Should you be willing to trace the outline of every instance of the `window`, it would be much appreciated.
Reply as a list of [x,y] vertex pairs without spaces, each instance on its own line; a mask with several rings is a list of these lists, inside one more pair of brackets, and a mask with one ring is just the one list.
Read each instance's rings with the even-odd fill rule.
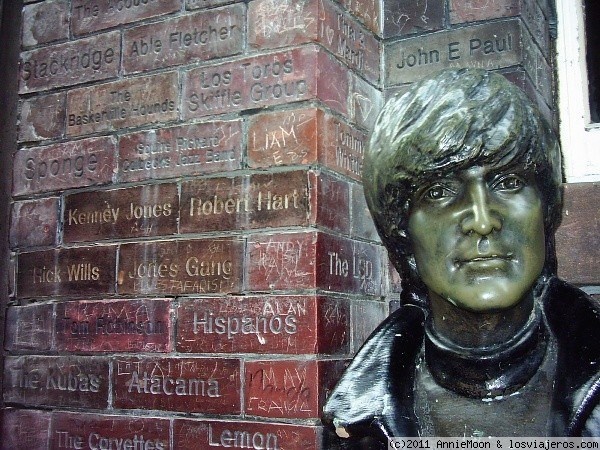
[[[557,60],[561,143],[563,151],[567,182],[600,181],[600,89],[600,68],[597,63],[600,56],[600,30],[594,24],[598,17],[600,6],[596,0],[556,0],[558,25],[557,46]],[[586,34],[585,22],[590,24]]]

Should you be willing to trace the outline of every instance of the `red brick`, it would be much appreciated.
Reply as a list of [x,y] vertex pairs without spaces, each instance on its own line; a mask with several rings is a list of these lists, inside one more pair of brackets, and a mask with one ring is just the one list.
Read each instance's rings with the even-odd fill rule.
[[351,177],[357,180],[361,180],[363,155],[367,137],[366,133],[337,117],[316,108],[308,108],[285,111],[280,111],[253,116],[250,120],[248,136],[248,144],[249,166],[254,167],[266,167],[283,165],[308,164],[319,162],[335,171]]
[[13,173],[13,195],[22,195],[111,183],[114,165],[114,156],[116,143],[113,137],[101,137],[19,150],[15,155]]
[[144,19],[174,12],[180,9],[180,0],[112,0],[108,1],[94,0],[73,0],[72,13],[72,27],[74,35],[79,35],[123,24],[132,23]]
[[33,304],[25,306],[17,306],[9,307],[6,312],[5,348],[10,351],[28,350],[47,351],[53,348],[53,304]]
[[225,172],[241,168],[242,128],[240,119],[232,121],[220,121],[186,125],[139,132],[122,136],[119,142],[119,168],[118,177],[120,181],[137,181],[184,176],[191,176],[217,172]]
[[347,116],[350,122],[355,123],[364,128],[369,129],[373,128],[376,119],[383,105],[382,93],[372,85],[360,77],[350,76],[349,79],[348,96],[347,100],[348,114]]
[[317,34],[319,23],[319,3],[314,0],[281,1],[275,0],[256,0],[249,3],[248,8],[248,41],[250,46],[260,49],[264,49],[297,45],[317,40]]
[[2,439],[0,443],[0,449],[5,450],[47,450],[50,422],[50,413],[45,411],[25,410],[19,409],[7,408],[2,410],[1,421],[0,435]]
[[190,412],[229,414],[240,414],[240,359],[190,358],[118,358],[114,363],[114,382],[113,386],[114,404],[115,408],[132,409],[149,409]]
[[121,57],[119,32],[112,32],[92,37],[46,47],[21,53],[19,93],[23,94],[58,87],[70,86],[91,81],[102,80],[117,76]]
[[181,241],[164,241],[121,245],[119,261],[118,290],[120,294],[156,295],[229,293],[240,292],[242,288],[242,264],[244,252],[244,241],[232,238],[230,239],[212,239]]
[[378,296],[386,293],[382,291],[382,265],[384,255],[381,247],[360,241],[356,241],[322,233],[319,238],[317,250],[317,286],[328,291],[356,293]]
[[50,442],[52,448],[59,449],[63,448],[96,449],[108,449],[115,450],[119,448],[126,449],[169,450],[170,446],[170,420],[153,417],[144,417],[62,412],[56,411],[52,415]]
[[63,39],[68,39],[69,35],[69,25],[68,21],[69,9],[69,5],[68,0],[52,0],[32,5],[28,5],[23,8],[23,26],[22,45],[28,47]]
[[442,29],[445,23],[445,0],[429,0],[425,2],[421,1],[407,0],[386,0],[384,3],[383,20],[383,36],[387,38],[391,37]]
[[173,183],[141,186],[121,189],[78,193],[66,196],[64,201],[63,234],[64,242],[96,241],[102,239],[140,237],[176,234],[177,230],[177,224],[179,208],[179,197],[177,185]]
[[382,4],[377,0],[335,0],[342,5],[343,5],[344,9],[350,12],[355,16],[373,32],[380,35],[381,24],[383,21],[383,14],[381,8]]
[[451,0],[449,5],[450,19],[451,23],[456,23],[471,22],[496,18],[515,16],[520,13],[520,0]]
[[171,350],[171,338],[172,330],[170,316],[170,301],[159,299],[137,299],[133,300],[73,301],[58,303],[56,307],[56,346],[58,351],[79,352],[118,352],[122,351],[163,352]]
[[25,253],[21,253],[18,258],[17,290],[20,297],[26,297],[93,294],[98,295],[114,293],[115,285],[116,246],[86,247]]
[[329,0],[319,0],[318,33],[318,42],[334,54],[351,68],[356,70],[368,80],[374,83],[378,83],[380,76],[379,64],[380,58],[380,48],[379,43],[371,32],[367,31],[360,23],[334,6]]
[[80,356],[8,356],[5,361],[4,376],[4,401],[8,403],[16,403],[33,406],[58,406],[101,409],[107,407],[108,395],[109,369],[108,360],[103,358]]
[[241,297],[190,299],[181,301],[178,310],[177,350],[181,352],[212,353],[261,353],[296,354],[333,353],[347,349],[349,335],[348,331],[349,309],[345,300],[315,296],[245,296]]
[[309,164],[317,162],[317,151],[321,137],[320,131],[317,127],[317,114],[319,110],[315,108],[306,108],[252,115],[249,119],[248,142],[248,162],[251,167],[267,167],[284,165]]
[[382,295],[382,262],[385,254],[380,246],[335,236],[321,232],[255,235],[250,238],[248,244],[248,281],[250,289],[260,291],[319,288],[328,291],[378,296]]
[[324,172],[310,172],[311,199],[315,204],[311,205],[311,210],[315,210],[316,214],[315,223],[320,226],[326,227],[332,230],[348,234],[350,230],[350,191],[348,182],[335,178]]
[[298,226],[304,226],[308,224],[309,207],[308,202],[308,174],[302,171],[268,174],[255,174],[243,177],[198,179],[182,183],[180,225],[180,233],[194,233],[206,231],[241,230],[251,228]]
[[320,428],[316,427],[300,425],[290,425],[278,423],[271,423],[243,421],[203,420],[175,419],[173,427],[174,443],[174,448],[181,450],[196,450],[200,448],[224,447],[266,449],[294,449],[317,450],[325,447],[320,447]]
[[11,247],[24,247],[47,246],[55,244],[58,225],[59,197],[52,197],[44,199],[27,201],[19,201],[12,204],[11,216],[10,239],[10,243]]
[[248,272],[248,282],[251,290],[263,291],[314,288],[316,284],[316,249],[318,233],[314,232],[300,233],[257,235],[252,236],[248,242],[248,261],[246,265]]
[[66,109],[66,93],[46,95],[24,100],[21,104],[20,121],[18,131],[18,139],[20,142],[31,141],[36,141],[59,138],[64,135],[65,131]]
[[67,135],[71,136],[102,131],[112,131],[159,122],[166,122],[177,119],[179,99],[178,76],[176,72],[169,72],[156,75],[127,79],[89,87],[70,90],[67,94]]
[[320,134],[322,141],[322,149],[320,153],[320,162],[338,172],[358,180],[362,178],[362,172],[364,152],[367,141],[367,137],[366,133],[350,125],[344,121],[331,115],[319,111],[319,124]]
[[233,5],[222,9],[192,14],[130,29],[124,33],[124,70],[128,73],[140,72],[157,68],[163,68],[198,61],[205,61],[218,57],[224,57],[239,54],[243,50],[244,10],[243,5]]
[[600,216],[598,202],[600,187],[600,183],[579,183],[575,184],[564,184],[564,201],[562,221],[556,235],[556,242],[558,265],[558,275],[571,283],[583,285],[598,285],[600,281],[600,256],[598,252],[600,245]]
[[245,411],[247,415],[276,418],[299,418],[304,419],[320,417],[325,396],[328,390],[332,388],[341,373],[344,364],[340,361],[290,360],[275,360],[271,361],[248,361],[245,365]]
[[217,114],[311,99],[315,97],[317,88],[315,80],[317,48],[312,46],[278,53],[247,58],[233,62],[190,70],[185,73],[183,86],[183,118],[188,119],[213,114]]

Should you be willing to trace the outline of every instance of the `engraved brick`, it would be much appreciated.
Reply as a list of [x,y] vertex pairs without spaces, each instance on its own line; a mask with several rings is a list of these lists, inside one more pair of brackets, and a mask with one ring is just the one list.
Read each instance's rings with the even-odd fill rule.
[[456,23],[471,22],[496,18],[515,16],[520,13],[520,0],[496,0],[492,1],[486,0],[451,0],[449,4],[450,19],[451,23]]
[[377,116],[383,105],[382,98],[382,93],[376,88],[362,78],[349,74],[348,96],[346,101],[348,110],[347,117],[349,121],[355,123],[364,128],[368,129],[372,129],[375,123]]
[[207,231],[238,230],[252,228],[295,226],[303,226],[308,224],[309,207],[308,202],[308,172],[296,171],[270,174],[256,174],[231,178],[212,178],[201,180],[194,180],[182,183],[181,198],[180,233],[193,233]]
[[156,295],[229,293],[240,292],[242,287],[242,262],[244,258],[244,240],[232,239],[211,239],[184,241],[158,242],[121,245],[119,260],[118,289],[119,294],[145,294]]
[[66,93],[46,95],[24,100],[21,105],[20,120],[18,131],[18,139],[20,142],[31,141],[35,141],[58,138],[64,135],[65,131],[66,109]]
[[351,231],[350,233],[352,237],[358,237],[372,241],[379,242],[380,239],[365,199],[363,186],[356,183],[352,183],[351,188],[351,194],[352,198],[351,205],[351,218],[350,223]]
[[170,301],[161,299],[137,299],[133,300],[73,301],[58,303],[56,307],[56,348],[60,351],[76,352],[80,351],[89,352],[93,351],[112,352],[126,351],[135,352],[163,352],[171,350],[171,340]]
[[21,409],[5,408],[0,416],[0,421],[1,425],[0,432],[2,439],[0,443],[0,448],[4,450],[48,450],[48,436],[50,424],[50,413],[46,411],[25,410]]
[[170,423],[169,419],[129,416],[105,415],[82,413],[61,412],[55,411],[52,416],[50,440],[52,448],[99,449],[118,449],[116,448],[135,450],[169,450],[170,446]]
[[[357,180],[361,180],[363,163],[364,152],[367,141],[367,134],[337,117],[319,111],[319,135],[322,139],[320,157],[320,161],[328,167],[338,172]],[[367,116],[376,116],[378,110],[381,106],[381,101],[367,99],[367,97],[362,96],[356,98],[356,102],[365,108],[365,112],[368,111]]]
[[266,167],[284,165],[293,165],[300,164],[307,165],[317,161],[317,151],[321,134],[317,127],[317,114],[319,110],[315,108],[305,108],[254,115],[249,118],[248,143],[248,163],[250,167]]
[[564,193],[564,203],[562,221],[556,235],[556,241],[558,265],[558,275],[571,283],[583,285],[600,285],[600,256],[598,252],[600,245],[600,217],[598,203],[600,196],[600,183],[579,183],[577,184],[565,184]]
[[439,0],[418,1],[410,0],[387,0],[384,2],[383,23],[383,36],[386,38],[442,29],[444,25],[445,13],[445,0]]
[[318,236],[316,232],[302,233],[255,235],[248,239],[248,260],[246,264],[248,272],[249,289],[261,291],[315,288],[316,284],[316,245]]
[[[359,180],[362,174],[362,160],[367,137],[366,133],[339,118],[315,108],[308,108],[255,115],[250,119],[248,144],[249,166],[254,167],[263,167],[300,164],[311,164],[317,161],[338,172]],[[364,105],[369,105],[368,100]]]
[[449,67],[481,67],[489,70],[520,64],[522,60],[521,27],[519,20],[513,19],[505,21],[488,23],[407,39],[387,45],[383,50],[386,56],[385,69],[386,86],[416,81],[426,75],[438,70]]
[[212,298],[181,300],[178,310],[177,350],[181,352],[210,353],[257,353],[300,354],[333,353],[347,349],[349,335],[348,331],[349,309],[344,300],[317,296],[246,296],[242,297]]
[[382,2],[375,0],[337,0],[335,1],[343,5],[344,9],[350,12],[362,22],[369,29],[376,34],[380,34],[383,20]]
[[312,0],[256,0],[248,4],[248,41],[251,46],[257,48],[272,48],[296,45],[317,40],[317,36],[319,17],[319,2]]
[[114,379],[113,390],[115,407],[126,409],[149,409],[191,412],[229,414],[240,414],[240,359],[190,358],[117,358],[114,363]]
[[243,47],[244,9],[242,5],[234,5],[223,9],[201,12],[148,25],[144,25],[127,30],[124,34],[124,69],[127,73],[131,73],[183,64],[200,60],[205,61],[217,57],[223,57],[241,53]]
[[316,450],[327,447],[320,447],[320,428],[309,426],[245,421],[203,420],[175,419],[173,427],[174,448],[181,450],[196,450],[200,448],[225,447],[240,448],[277,449],[295,449]]
[[[309,45],[284,52],[263,55],[218,65],[193,69],[184,74],[183,117],[186,119],[281,104],[286,104],[298,101],[316,99],[360,124],[363,117],[352,110],[355,97],[366,95],[361,91],[355,91],[362,88],[356,75],[350,72],[331,54],[313,45]],[[371,87],[365,101],[370,103],[378,96],[376,88]]]
[[119,140],[119,181],[134,181],[206,174],[216,172],[225,172],[241,168],[242,140],[242,127],[240,119],[232,121],[220,121],[163,128],[125,135]]
[[186,0],[185,5],[187,10],[194,10],[203,8],[207,8],[224,5],[224,4],[241,2],[243,0]]
[[248,9],[249,22],[248,39],[250,46],[264,49],[295,45],[310,42],[318,42],[333,53],[350,67],[358,71],[371,81],[376,83],[379,79],[379,44],[372,34],[363,28],[361,24],[350,16],[345,14],[329,0],[276,1],[270,0],[259,0],[250,3]]
[[247,265],[249,286],[253,290],[280,290],[317,288],[337,292],[357,293],[378,296],[382,295],[382,269],[383,253],[380,246],[343,238],[320,232],[256,235],[249,239],[248,246],[249,261]]
[[348,234],[350,230],[350,191],[348,182],[343,180],[338,179],[324,172],[310,172],[311,196],[311,200],[313,203],[310,208],[316,212],[315,223],[320,226],[326,227],[332,230]]
[[334,236],[322,233],[319,240],[317,251],[317,286],[328,291],[358,293],[376,296],[380,296],[385,293],[382,289],[382,266],[384,259],[382,248],[376,245]]
[[59,209],[58,196],[44,199],[27,201],[19,201],[12,204],[11,216],[10,239],[11,248],[20,247],[49,246],[55,244],[58,227],[58,213]]
[[379,66],[380,52],[379,43],[372,34],[368,31],[357,21],[334,6],[332,2],[319,0],[318,33],[318,42],[334,54],[351,68],[361,73],[365,78],[374,83],[378,83],[380,74]]
[[177,185],[173,183],[141,186],[130,188],[78,193],[66,196],[64,201],[63,238],[65,242],[95,241],[103,239],[154,236],[175,234],[177,230],[177,223],[179,208],[179,197]]
[[32,5],[28,5],[23,8],[23,24],[22,45],[26,47],[33,46],[67,38],[69,37],[69,25],[68,21],[69,5],[68,0],[52,0]]
[[25,306],[15,306],[7,308],[6,317],[5,346],[8,351],[28,350],[47,351],[52,348],[53,316],[53,305],[49,304],[34,304]]
[[16,357],[10,356],[5,359],[4,378],[4,401],[8,403],[16,403],[33,406],[54,406],[103,409],[107,407],[108,395],[109,369],[108,360],[104,358],[80,356],[22,356]]
[[300,418],[304,419],[320,417],[324,399],[328,389],[331,389],[340,375],[343,365],[340,361],[290,360],[278,360],[276,361],[248,361],[245,365],[245,410],[248,415],[265,417],[282,418]]
[[179,94],[178,89],[178,75],[174,72],[128,79],[90,87],[75,89],[68,92],[67,97],[67,134],[71,136],[102,131],[113,131],[128,127],[133,127],[158,122],[166,122],[176,119],[178,115]]
[[102,246],[99,247],[60,249],[26,253],[21,253],[18,258],[17,290],[20,297],[25,297],[94,294],[98,295],[114,293],[115,285],[116,246]]
[[115,139],[111,137],[99,137],[40,147],[21,149],[15,154],[13,172],[13,196],[22,195],[111,183],[113,174],[115,149],[116,145]]
[[21,53],[19,94],[35,92],[56,87],[61,87],[84,83],[90,81],[102,80],[117,76],[119,68],[121,55],[119,32],[112,32],[92,37],[46,47]]
[[141,20],[174,12],[180,9],[180,0],[111,0],[107,1],[93,0],[73,0],[71,21],[74,35],[79,35]]

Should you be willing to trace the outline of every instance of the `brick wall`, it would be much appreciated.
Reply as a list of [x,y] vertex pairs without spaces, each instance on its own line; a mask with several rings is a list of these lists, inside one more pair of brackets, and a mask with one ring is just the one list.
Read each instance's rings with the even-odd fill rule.
[[349,358],[385,315],[399,288],[397,275],[390,267],[366,209],[360,181],[365,140],[384,98],[431,71],[450,66],[475,66],[499,71],[524,88],[550,118],[554,118],[551,46],[545,0],[458,1],[370,0],[49,0],[25,2],[22,12],[18,149],[14,155],[10,236],[10,305],[6,310],[3,448],[96,448],[116,440],[131,448],[162,449],[211,448],[318,449],[334,447],[318,421],[323,401]]
[[19,86],[18,150],[14,156],[10,240],[14,270],[11,305],[7,310],[4,431],[3,448],[95,448],[115,439],[142,449],[219,447],[289,449],[329,447],[319,421],[321,406],[348,358],[387,312],[389,269],[364,203],[360,182],[365,138],[381,105],[379,12],[370,24],[345,5],[328,0],[309,1],[49,0],[24,5]]

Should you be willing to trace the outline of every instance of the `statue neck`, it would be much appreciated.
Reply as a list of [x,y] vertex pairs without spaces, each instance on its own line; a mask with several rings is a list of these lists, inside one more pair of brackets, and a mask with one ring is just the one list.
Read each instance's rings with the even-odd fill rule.
[[480,349],[490,347],[499,346],[509,341],[522,330],[530,319],[533,310],[534,302],[533,295],[529,295],[515,306],[507,310],[496,312],[474,312],[461,309],[435,293],[430,292],[429,295],[432,326],[435,333],[442,340],[454,345],[468,349]]
[[[527,382],[536,371],[543,360],[546,351],[547,335],[539,302],[534,302],[532,297],[527,303],[531,307],[512,310],[497,314],[478,314],[467,312],[474,322],[466,322],[469,317],[457,321],[457,316],[437,317],[442,324],[441,329],[448,334],[441,335],[435,313],[429,316],[425,329],[425,358],[429,369],[433,377],[439,384],[464,396],[479,398],[507,395],[516,391]],[[519,326],[504,322],[517,318]],[[524,321],[520,320],[524,310],[530,311]],[[458,329],[452,329],[453,322]]]

